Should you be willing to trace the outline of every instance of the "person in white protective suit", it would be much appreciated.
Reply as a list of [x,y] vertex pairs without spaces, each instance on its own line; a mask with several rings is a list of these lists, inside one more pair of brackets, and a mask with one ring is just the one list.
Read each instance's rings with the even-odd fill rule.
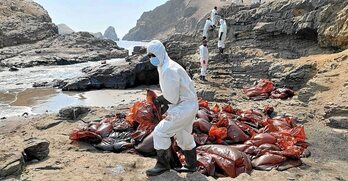
[[157,97],[153,102],[157,105],[169,105],[169,109],[167,111],[167,115],[155,128],[153,137],[154,147],[157,153],[157,162],[154,168],[147,170],[146,173],[149,176],[155,176],[170,170],[170,155],[171,137],[175,137],[178,145],[183,151],[186,161],[186,165],[181,168],[176,168],[174,169],[180,172],[194,172],[197,170],[196,163],[197,159],[196,150],[196,145],[192,133],[194,119],[198,111],[198,105],[196,91],[193,82],[185,70],[177,63],[171,60],[168,55],[163,44],[157,40],[153,40],[148,44],[147,49],[151,64],[158,67],[157,68],[159,75],[159,82],[163,95]]
[[217,11],[217,7],[215,6],[213,10],[211,12],[211,17],[210,17],[214,27],[215,29],[217,22],[218,24],[218,17],[217,16],[219,15]]
[[204,26],[203,31],[203,40],[206,39],[208,39],[208,32],[210,29],[214,29],[214,26],[213,22],[209,19],[211,18],[207,18],[207,19]]
[[225,47],[225,42],[227,34],[227,26],[226,21],[222,18],[221,17],[220,22],[219,34],[218,45],[219,51],[222,55]]
[[199,47],[200,61],[201,65],[201,69],[200,80],[205,81],[206,81],[206,73],[208,65],[209,54],[207,46],[207,40],[203,40],[203,44]]

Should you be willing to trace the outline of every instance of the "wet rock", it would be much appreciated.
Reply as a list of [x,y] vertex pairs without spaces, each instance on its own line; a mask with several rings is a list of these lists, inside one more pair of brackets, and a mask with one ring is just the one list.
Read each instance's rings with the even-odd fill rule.
[[16,176],[19,175],[20,175],[23,170],[24,166],[24,159],[22,154],[20,153],[14,152],[16,153],[11,153],[1,154],[0,157],[0,180],[2,177],[6,177],[12,175]]
[[333,116],[335,117],[330,117],[328,118],[329,122],[327,125],[334,128],[348,129],[348,115],[347,117],[339,116]]
[[55,79],[51,82],[45,82],[47,81],[41,82],[35,82],[33,85],[33,87],[48,87],[61,88],[65,86],[68,83],[63,80],[57,79]]
[[143,54],[147,53],[147,51],[145,47],[141,46],[135,46],[133,49],[133,55],[138,54]]
[[158,83],[158,72],[156,68],[147,60],[147,56],[141,55],[143,56],[135,56],[130,58],[130,62],[118,62],[102,65],[98,65],[94,67],[88,67],[81,70],[88,75],[87,76],[75,78],[76,79],[65,80],[67,83],[63,88],[64,91],[81,91],[86,90],[106,88],[119,89],[123,89],[137,86],[142,85],[150,85]]
[[18,71],[19,69],[15,67],[11,67],[10,69],[9,67],[9,71]]
[[43,82],[34,82],[34,84],[32,85],[34,88],[41,87],[45,87],[49,86],[49,82],[45,82],[47,81]]
[[71,120],[77,120],[82,118],[87,115],[86,114],[90,112],[90,108],[86,107],[78,106],[74,107],[71,107],[63,108],[59,111],[59,115],[58,115],[60,119]]
[[39,160],[39,161],[44,159],[48,156],[49,152],[49,144],[50,144],[47,140],[35,138],[31,138],[27,140],[25,140],[24,154],[25,152],[25,159],[26,161],[30,161],[35,159]]

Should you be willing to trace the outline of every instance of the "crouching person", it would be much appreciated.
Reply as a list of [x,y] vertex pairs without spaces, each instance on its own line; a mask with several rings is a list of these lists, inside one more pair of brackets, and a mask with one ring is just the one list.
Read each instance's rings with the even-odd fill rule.
[[175,168],[175,170],[180,171],[193,172],[197,170],[196,163],[197,159],[196,150],[196,145],[192,133],[194,119],[198,109],[197,97],[193,82],[185,70],[177,63],[171,60],[168,55],[163,44],[157,40],[153,40],[148,44],[147,51],[152,65],[156,66],[159,74],[159,80],[161,91],[164,94],[155,99],[154,103],[158,105],[164,105],[168,103],[169,107],[166,118],[161,121],[154,129],[154,147],[157,153],[157,163],[153,168],[146,171],[147,176],[156,176],[170,170],[170,157],[171,137],[175,137],[178,145],[182,149],[186,159],[186,165],[181,168]]

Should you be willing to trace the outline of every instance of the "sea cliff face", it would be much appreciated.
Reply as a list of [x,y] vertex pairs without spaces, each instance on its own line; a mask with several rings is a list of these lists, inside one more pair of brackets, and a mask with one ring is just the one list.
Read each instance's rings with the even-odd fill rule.
[[42,65],[60,65],[90,61],[94,61],[115,58],[123,58],[128,55],[128,51],[121,48],[114,41],[97,38],[86,32],[71,33],[63,35],[59,35],[57,26],[53,24],[50,17],[45,9],[38,4],[30,0],[2,0],[0,3],[0,66],[11,67],[11,66],[24,67]]

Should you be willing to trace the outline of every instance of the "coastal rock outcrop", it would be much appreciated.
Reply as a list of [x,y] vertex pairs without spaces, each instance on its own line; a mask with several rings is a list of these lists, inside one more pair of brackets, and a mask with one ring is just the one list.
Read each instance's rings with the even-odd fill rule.
[[141,85],[150,85],[158,83],[158,75],[157,68],[150,64],[148,60],[147,56],[141,55],[134,55],[134,56],[126,58],[127,61],[121,61],[111,62],[93,67],[87,67],[82,70],[86,75],[86,76],[73,79],[69,80],[65,80],[66,84],[63,88],[64,91],[82,91],[86,90],[107,88],[118,89],[122,89],[129,88]]
[[106,40],[97,38],[86,32],[81,32],[59,35],[57,26],[53,24],[46,10],[38,4],[30,0],[1,0],[0,5],[0,66],[11,67],[25,67],[41,65],[61,65],[92,61],[102,60],[114,58],[123,58],[128,56],[128,51],[122,48],[118,47],[117,43],[111,40]]
[[114,41],[118,41],[119,39],[117,35],[114,27],[113,26],[109,26],[105,31],[103,36],[104,36],[105,39],[109,39]]
[[105,40],[96,38],[92,35],[86,32],[79,32],[70,34],[51,37],[33,44],[26,44],[15,46],[7,47],[0,49],[0,66],[13,67],[11,66],[22,67],[27,67],[41,65],[64,65],[84,62],[91,61],[95,61],[116,58],[123,58],[128,56],[128,50],[118,47],[117,43],[111,40]]
[[136,26],[127,33],[123,38],[124,40],[137,41],[156,39],[161,39],[163,40],[169,37],[175,33],[191,33],[198,28],[198,23],[201,19],[206,14],[212,10],[214,6],[222,7],[220,6],[231,4],[227,1],[213,0],[171,0],[151,11],[143,13],[143,14],[137,22]]
[[25,43],[33,43],[53,36],[58,34],[58,29],[56,25],[52,23],[47,11],[41,6],[33,1],[25,0],[2,0],[0,3],[0,48],[4,47],[9,46],[17,45]]

